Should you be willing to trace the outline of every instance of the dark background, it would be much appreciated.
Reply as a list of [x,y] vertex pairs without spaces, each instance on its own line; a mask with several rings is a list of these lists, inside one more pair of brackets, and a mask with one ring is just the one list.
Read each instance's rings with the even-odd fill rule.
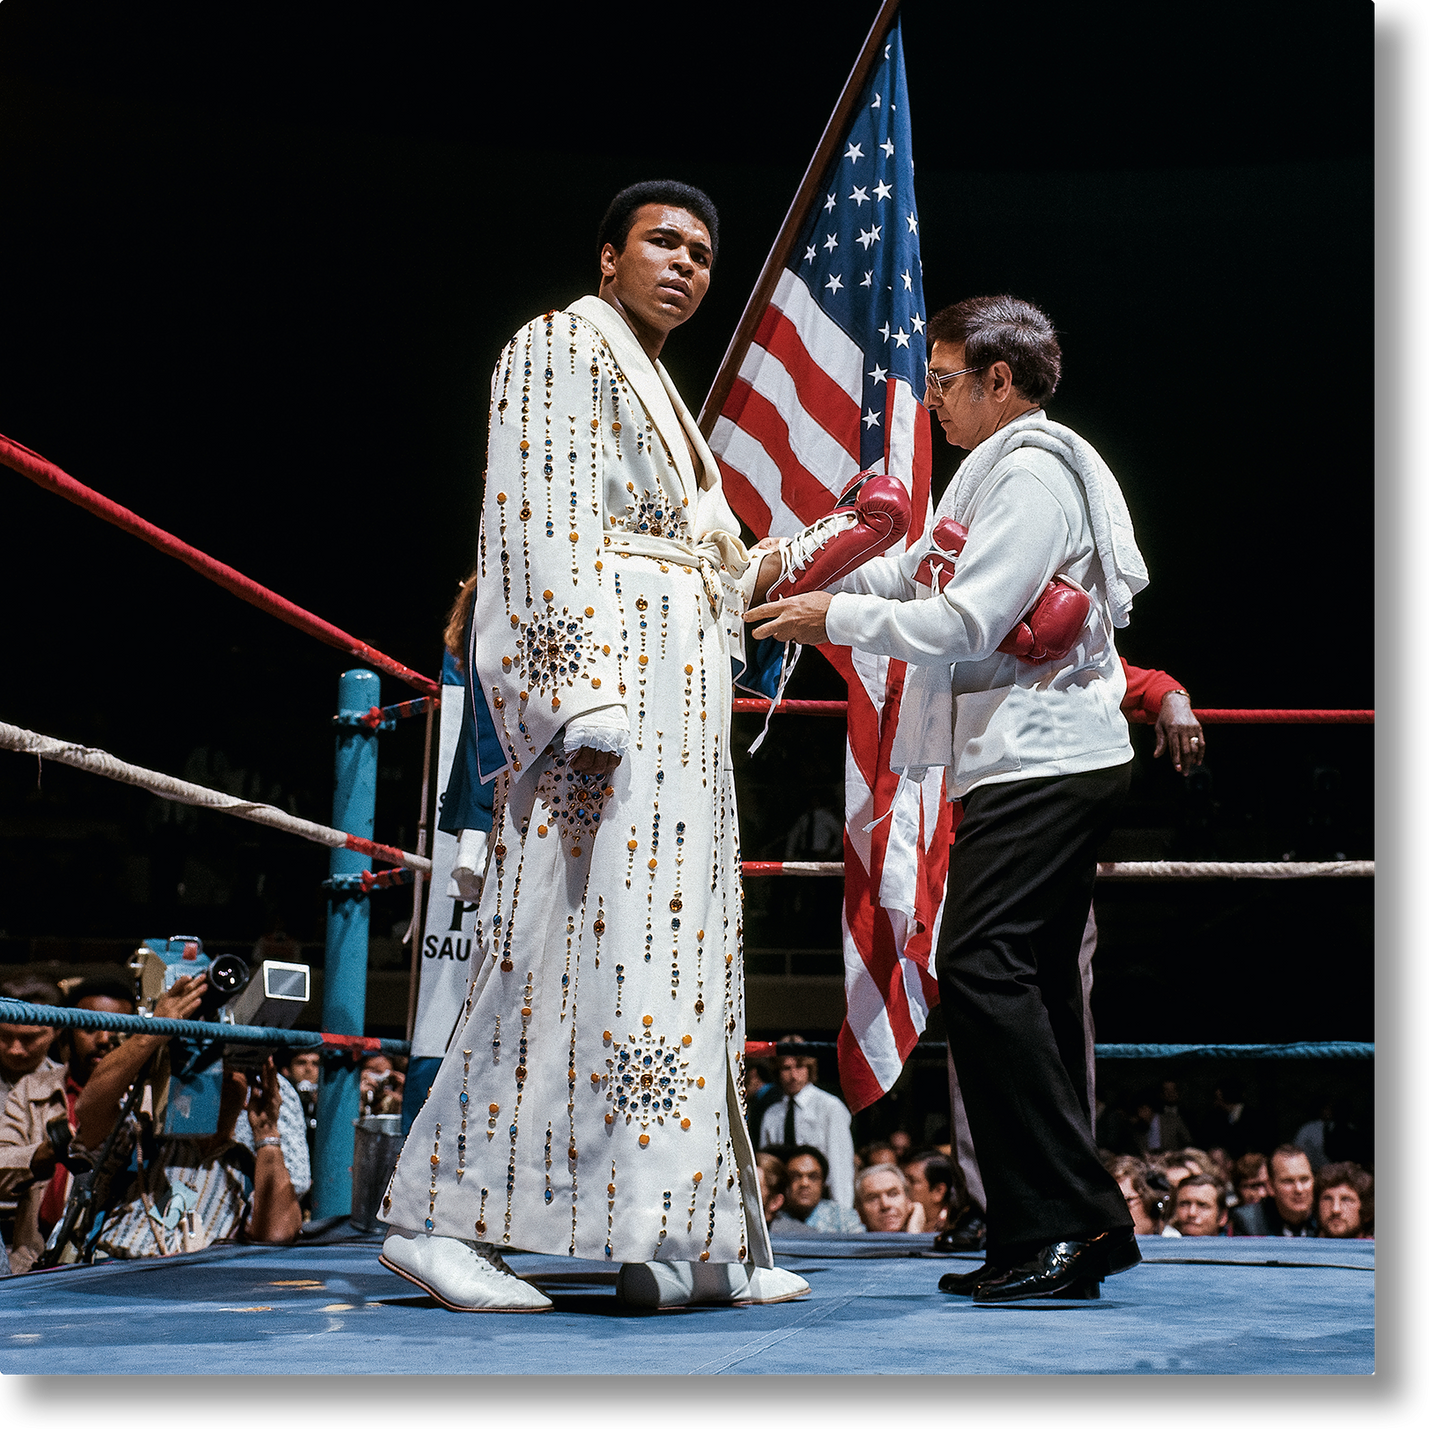
[[[10,0],[0,8],[0,175],[5,292],[0,427],[83,481],[425,673],[439,667],[439,627],[474,554],[488,373],[507,336],[537,312],[595,289],[595,225],[611,194],[636,178],[669,173],[707,188],[722,214],[713,291],[664,359],[696,410],[877,7],[738,3],[706,13],[658,7],[472,7],[468,14],[360,6],[95,4]],[[1062,333],[1064,379],[1050,412],[1097,444],[1121,480],[1153,578],[1120,642],[1131,660],[1183,678],[1199,706],[1371,707],[1371,589],[1356,560],[1371,557],[1372,7],[1363,1],[1209,6],[1041,3],[1024,10],[907,0],[903,10],[928,305],[1008,289],[1041,303]],[[1,718],[328,821],[335,678],[348,662],[9,471],[0,471]],[[134,790],[5,753],[0,759],[0,964],[115,955],[151,932],[249,941],[278,917],[312,946],[321,939],[323,854],[309,844],[170,808]],[[1101,889],[1097,1003],[1101,1039],[1372,1037],[1369,883],[1111,885]],[[1371,857],[1372,729],[1213,727],[1208,775],[1189,786],[1138,748],[1134,796],[1112,851],[1119,857]],[[839,725],[779,721],[757,763],[739,762],[745,856],[774,856],[807,792],[837,781]],[[796,906],[773,887],[750,890],[750,971],[809,966],[764,951],[838,940],[833,884]],[[385,736],[376,837],[412,845],[420,777],[420,723]],[[376,964],[402,966],[392,929],[410,908],[399,889],[375,901]],[[792,684],[793,696],[840,692],[820,661]],[[958,460],[934,433],[940,484]],[[384,702],[409,694],[384,678]]]

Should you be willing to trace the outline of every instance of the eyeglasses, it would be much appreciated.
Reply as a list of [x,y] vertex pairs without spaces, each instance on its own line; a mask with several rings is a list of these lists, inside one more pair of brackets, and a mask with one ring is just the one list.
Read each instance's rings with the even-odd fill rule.
[[961,376],[985,369],[984,367],[978,366],[940,375],[930,368],[926,372],[926,395],[928,391],[936,392],[941,398],[944,393],[944,383],[948,383]]

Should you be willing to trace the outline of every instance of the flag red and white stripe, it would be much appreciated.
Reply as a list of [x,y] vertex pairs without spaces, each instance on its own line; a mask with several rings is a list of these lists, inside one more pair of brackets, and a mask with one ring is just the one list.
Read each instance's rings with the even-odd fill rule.
[[[854,1113],[880,1098],[896,1080],[938,997],[932,963],[951,838],[952,810],[944,795],[941,769],[930,773],[920,786],[891,772],[889,761],[906,666],[899,661],[825,644],[823,651],[847,682],[845,894],[843,940],[848,1014],[838,1040],[843,1091]],[[863,352],[817,304],[799,276],[785,270],[711,436],[730,504],[757,536],[791,534],[827,513],[860,464],[860,429],[863,423]],[[915,503],[908,544],[916,540],[930,520],[931,438],[927,413],[907,380],[889,376],[880,421],[885,443],[877,468],[909,483]]]

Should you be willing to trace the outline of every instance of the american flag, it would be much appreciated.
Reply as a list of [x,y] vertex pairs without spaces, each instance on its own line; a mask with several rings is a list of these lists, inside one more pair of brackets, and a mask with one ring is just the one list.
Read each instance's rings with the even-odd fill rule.
[[[709,437],[731,506],[757,536],[790,535],[831,510],[848,480],[862,468],[876,468],[907,481],[914,497],[910,544],[930,521],[931,435],[925,406],[926,324],[901,25],[895,22],[859,101],[840,159],[823,184]],[[937,997],[933,960],[953,819],[938,769],[920,787],[891,773],[889,761],[906,668],[900,661],[826,645],[824,650],[848,684],[844,928],[847,1015],[838,1043],[843,1092],[854,1113],[876,1101],[896,1080]]]

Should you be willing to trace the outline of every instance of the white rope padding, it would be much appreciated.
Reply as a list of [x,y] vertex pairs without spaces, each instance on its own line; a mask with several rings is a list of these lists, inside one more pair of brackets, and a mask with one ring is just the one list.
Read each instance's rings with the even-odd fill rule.
[[[1319,862],[1206,862],[1164,861],[1108,862],[1098,864],[1097,875],[1100,880],[1183,879],[1231,879],[1265,878],[1273,879],[1329,877],[1373,878],[1376,874],[1374,860],[1343,860]],[[770,868],[765,876],[843,876],[844,863],[788,861]]]
[[1226,862],[1213,861],[1199,862],[1159,861],[1114,862],[1098,864],[1098,879],[1132,880],[1164,878],[1185,879],[1279,879],[1332,877],[1373,878],[1375,874],[1375,860],[1338,860],[1334,861]]
[[[31,732],[0,721],[0,748],[32,755],[117,781],[133,784],[155,795],[179,803],[221,812],[283,831],[328,847],[367,851],[355,848],[355,841],[344,831],[293,816],[275,807],[207,789],[164,774],[129,764],[99,749],[78,745]],[[388,861],[399,859],[403,865],[429,875],[433,869],[430,859],[388,847],[374,856]]]

